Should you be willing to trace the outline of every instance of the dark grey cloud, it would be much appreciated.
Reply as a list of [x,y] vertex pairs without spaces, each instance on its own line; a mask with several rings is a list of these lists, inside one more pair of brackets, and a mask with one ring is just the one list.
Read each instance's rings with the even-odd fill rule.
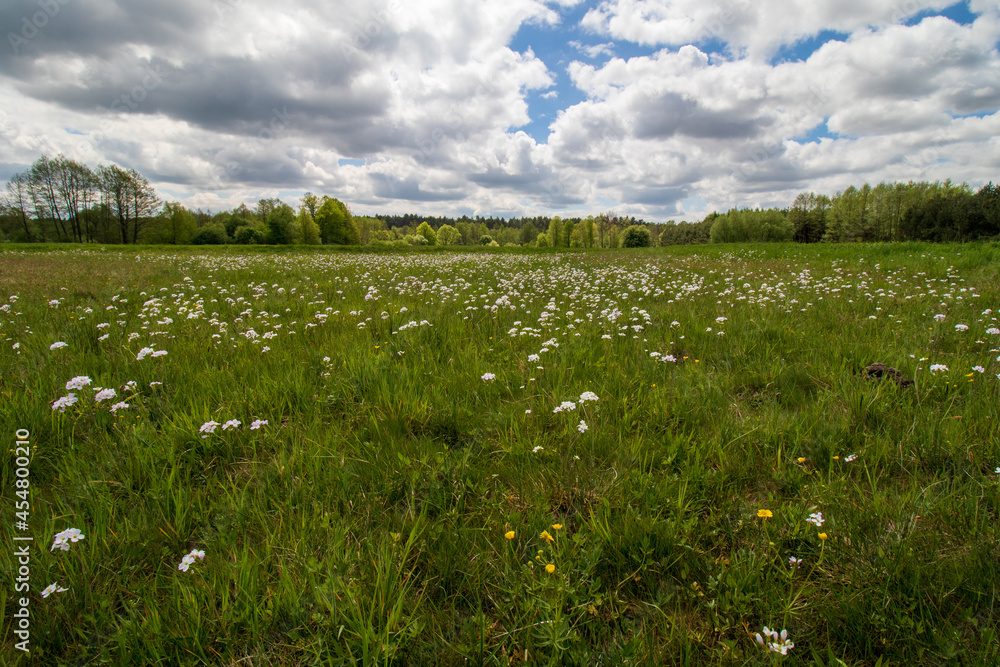
[[702,108],[697,101],[685,98],[675,93],[666,93],[660,96],[640,98],[630,107],[636,118],[634,133],[638,139],[663,139],[678,135],[704,139],[742,139],[755,137],[770,123],[765,119],[749,116],[745,110],[719,111]]

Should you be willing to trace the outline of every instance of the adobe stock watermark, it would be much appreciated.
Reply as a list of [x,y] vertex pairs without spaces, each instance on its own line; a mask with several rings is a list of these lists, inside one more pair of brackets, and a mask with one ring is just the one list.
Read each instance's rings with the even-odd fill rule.
[[[31,505],[30,476],[31,450],[30,433],[27,429],[18,429],[15,433],[15,483],[15,503],[13,550],[15,559],[14,593],[30,594],[31,566],[30,544],[34,538],[26,534],[29,530],[30,510]],[[30,597],[17,597],[11,625],[13,633],[19,641],[15,643],[15,649],[29,653],[31,620]]]
[[235,158],[227,161],[223,164],[224,173],[217,176],[214,182],[216,187],[222,187],[230,185],[235,177],[244,171],[246,163],[253,159],[271,143],[283,137],[290,126],[290,121],[295,119],[296,115],[288,112],[287,107],[281,109],[273,108],[271,117],[266,125],[260,128],[255,136],[245,140],[237,147]]
[[161,66],[148,63],[143,66],[145,74],[137,84],[114,99],[109,106],[111,110],[117,112],[117,116],[102,119],[97,130],[87,135],[90,141],[98,142],[106,138],[111,130],[120,120],[123,115],[136,111],[147,98],[151,92],[164,83],[166,74]]
[[63,7],[67,5],[72,0],[35,0],[40,9],[30,15],[26,14],[21,19],[19,32],[8,32],[7,36],[15,55],[21,55],[21,49],[27,46],[33,39],[39,35],[52,19],[58,15]]
[[350,63],[371,45],[373,41],[387,30],[404,9],[405,5],[399,0],[391,0],[385,9],[372,9],[367,19],[363,22],[355,23],[350,30],[350,40],[342,43],[341,50],[346,62]]

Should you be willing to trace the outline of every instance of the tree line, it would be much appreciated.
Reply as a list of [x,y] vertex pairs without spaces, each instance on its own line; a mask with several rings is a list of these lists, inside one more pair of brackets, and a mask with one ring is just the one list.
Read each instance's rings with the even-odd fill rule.
[[791,241],[806,243],[822,242],[953,241],[1000,238],[1000,187],[990,183],[975,192],[967,185],[944,182],[881,183],[848,188],[832,197],[811,192],[799,194],[789,208],[733,209],[725,213],[714,212],[699,222],[654,223],[609,212],[583,217],[538,216],[521,218],[422,216],[416,214],[355,216],[344,202],[327,195],[304,194],[297,209],[276,198],[262,198],[252,208],[243,202],[236,209],[215,213],[189,209],[177,202],[161,202],[147,178],[135,170],[111,164],[91,167],[61,155],[51,158],[43,155],[24,171],[10,178],[0,196],[0,240],[22,242],[217,244],[312,244],[408,246],[422,245],[513,246],[568,248],[605,248],[662,246],[701,243]]

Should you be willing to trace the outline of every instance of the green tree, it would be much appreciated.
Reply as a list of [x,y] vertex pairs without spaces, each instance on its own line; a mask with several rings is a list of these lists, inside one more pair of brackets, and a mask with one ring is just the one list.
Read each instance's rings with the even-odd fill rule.
[[315,220],[320,229],[322,242],[326,244],[349,245],[356,245],[360,243],[359,234],[349,210],[343,203],[334,198],[327,198],[318,211]]
[[438,241],[437,235],[432,227],[425,221],[417,227],[416,232],[419,235],[423,236],[427,241],[427,245],[436,245]]
[[309,245],[316,245],[320,244],[321,240],[320,230],[313,217],[304,205],[300,210],[298,216],[298,220],[301,231],[301,243]]
[[594,227],[595,221],[593,216],[588,216],[584,222],[585,236],[584,234],[585,247],[590,248],[594,247]]
[[445,223],[437,231],[437,243],[443,246],[458,245],[462,243],[462,234],[454,227]]
[[540,233],[536,238],[536,247],[542,248],[549,247],[548,237],[546,233]]
[[169,202],[164,205],[163,212],[166,235],[170,242],[179,245],[189,244],[197,229],[197,222],[193,214],[178,202]]
[[561,240],[562,228],[562,221],[559,216],[555,216],[550,219],[547,235],[547,239],[550,247],[555,247],[557,248],[562,246]]
[[624,230],[621,237],[621,247],[626,248],[651,247],[650,231],[646,227],[637,225],[631,225]]
[[295,213],[290,205],[280,203],[267,214],[267,239],[268,244],[285,245],[293,243],[293,228],[295,221]]
[[563,223],[560,239],[564,247],[570,247],[572,244],[572,240],[575,224],[572,220],[567,219]]

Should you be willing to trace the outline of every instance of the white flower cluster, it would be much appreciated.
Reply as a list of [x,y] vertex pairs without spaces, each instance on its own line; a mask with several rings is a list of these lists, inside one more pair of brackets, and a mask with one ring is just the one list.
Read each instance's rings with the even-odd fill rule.
[[756,640],[759,645],[763,647],[767,647],[769,651],[783,655],[787,655],[788,650],[794,648],[794,643],[789,640],[787,630],[783,630],[779,633],[775,630],[770,630],[767,626],[763,626],[763,638],[761,633],[756,633]]
[[204,560],[205,556],[205,551],[194,549],[183,557],[181,562],[178,566],[178,570],[185,572],[189,570],[190,566],[194,563],[196,558],[199,560]]
[[65,592],[69,590],[68,588],[60,587],[58,583],[54,583],[44,589],[41,593],[42,598],[46,598],[53,593],[60,593]]
[[71,542],[76,542],[86,537],[79,529],[74,528],[70,528],[56,534],[54,537],[54,541],[50,551],[58,548],[64,551],[68,551],[70,547]]
[[809,517],[805,520],[818,528],[822,526],[825,521],[821,512],[817,512],[809,515]]
[[565,411],[574,411],[576,408],[576,404],[568,401],[563,401],[559,407],[554,408],[553,413],[559,413]]

